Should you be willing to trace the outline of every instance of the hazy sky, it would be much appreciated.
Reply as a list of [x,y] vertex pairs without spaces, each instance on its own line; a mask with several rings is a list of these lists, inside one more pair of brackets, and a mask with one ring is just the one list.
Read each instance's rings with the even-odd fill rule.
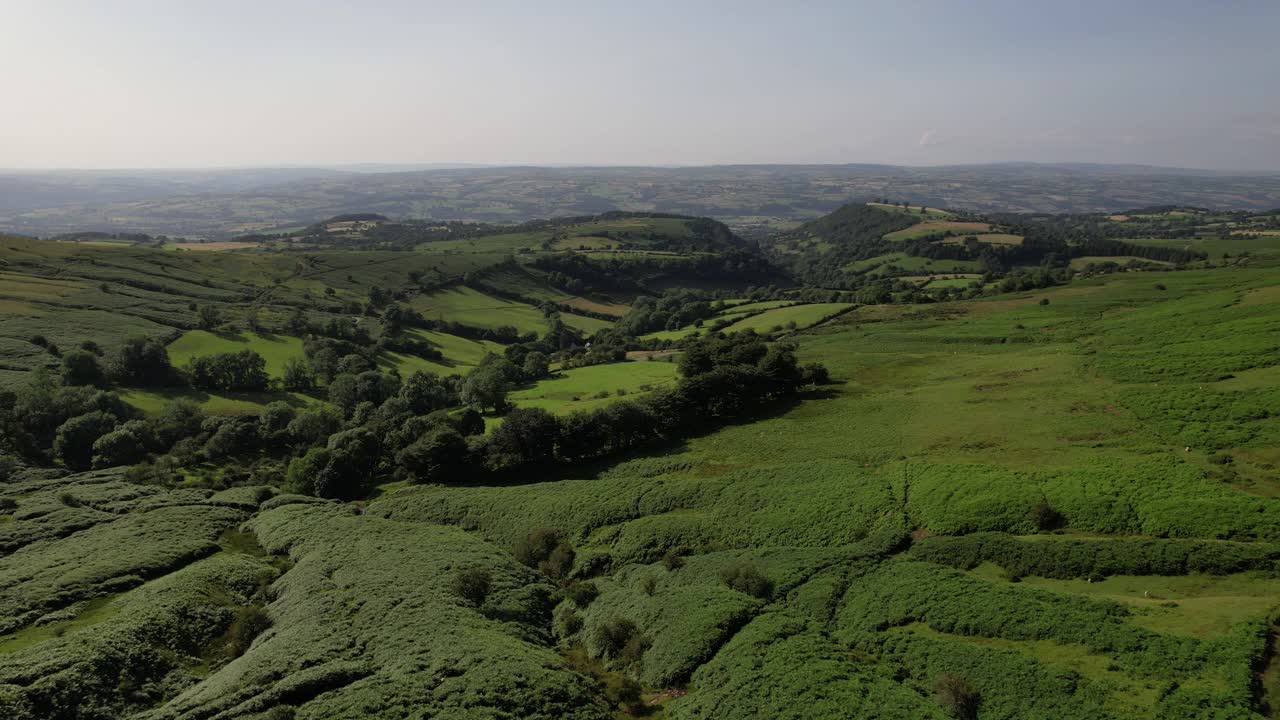
[[0,167],[148,167],[439,162],[558,164],[675,164],[809,162],[936,164],[1021,160],[1149,163],[1198,167],[1280,170],[1280,1],[882,0],[875,2],[623,1],[565,2],[245,0],[0,0],[4,68],[0,73]]

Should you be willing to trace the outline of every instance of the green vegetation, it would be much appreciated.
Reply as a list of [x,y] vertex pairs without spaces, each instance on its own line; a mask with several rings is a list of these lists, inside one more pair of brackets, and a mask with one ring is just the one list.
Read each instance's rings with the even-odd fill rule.
[[[855,717],[1079,720],[1268,717],[1280,610],[1280,296],[1276,261],[1261,253],[1222,259],[1141,242],[1265,236],[1270,215],[1151,208],[1124,217],[991,215],[862,203],[775,235],[760,252],[716,224],[679,217],[608,215],[496,227],[344,216],[296,232],[330,248],[165,252],[133,239],[113,247],[0,238],[7,312],[0,321],[0,362],[9,373],[0,401],[0,716],[17,718],[428,717],[568,718]],[[999,246],[936,231],[976,222],[1026,242]]]

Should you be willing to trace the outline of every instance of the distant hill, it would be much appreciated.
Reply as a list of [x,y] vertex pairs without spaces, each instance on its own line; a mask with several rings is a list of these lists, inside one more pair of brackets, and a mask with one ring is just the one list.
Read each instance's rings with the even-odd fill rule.
[[762,238],[819,217],[852,201],[884,197],[973,212],[1114,212],[1137,206],[1183,205],[1216,209],[1262,209],[1280,206],[1280,173],[1229,173],[1134,166],[1040,165],[1026,163],[922,168],[879,165],[745,165],[672,168],[644,167],[488,167],[368,172],[316,169],[70,173],[21,173],[0,171],[0,230],[43,236],[90,230],[225,238],[246,233],[299,228],[346,213],[378,213],[392,219],[517,223],[539,218],[591,216],[614,210],[667,213],[716,218],[745,238]]

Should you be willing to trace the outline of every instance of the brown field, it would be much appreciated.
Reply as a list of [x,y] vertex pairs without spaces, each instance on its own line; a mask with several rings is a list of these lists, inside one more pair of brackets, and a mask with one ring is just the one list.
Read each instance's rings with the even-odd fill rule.
[[1125,222],[1130,220],[1130,216],[1121,214],[1109,215],[1108,218],[1109,219],[1116,222]]
[[886,234],[884,239],[891,240],[906,240],[949,231],[959,234],[969,234],[988,233],[991,229],[989,223],[962,221],[931,220],[917,224],[905,229]]
[[173,249],[179,251],[193,251],[210,252],[235,250],[258,247],[258,243],[250,242],[228,241],[222,241],[220,242],[197,243],[185,242],[172,243]]
[[593,236],[559,238],[553,245],[554,250],[576,250],[584,248],[591,250],[611,250],[620,247],[620,242],[608,238]]
[[[1024,237],[1015,235],[1002,233],[986,233],[974,235],[980,243],[984,243],[994,245],[1021,245]],[[963,244],[967,236],[956,236],[941,241],[941,244]]]
[[620,317],[629,310],[629,306],[623,304],[599,302],[582,297],[575,297],[562,301],[562,304],[572,307],[584,310],[603,313]]

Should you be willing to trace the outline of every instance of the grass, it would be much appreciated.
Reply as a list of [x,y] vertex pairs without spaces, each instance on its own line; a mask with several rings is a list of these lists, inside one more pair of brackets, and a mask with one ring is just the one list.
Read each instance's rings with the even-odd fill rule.
[[991,228],[989,223],[959,221],[937,220],[926,220],[905,229],[889,233],[884,236],[885,240],[897,241],[914,239],[931,235],[939,235],[949,231],[955,234],[963,236],[989,232]]
[[[440,290],[433,293],[416,297],[410,304],[427,318],[452,321],[483,328],[495,329],[502,326],[511,326],[523,333],[527,332],[544,333],[548,326],[540,310],[529,305],[488,295],[468,287],[461,286]],[[568,326],[590,333],[611,326],[609,322],[588,317],[563,313],[560,318]]]
[[864,273],[888,274],[891,266],[906,272],[929,271],[939,273],[968,272],[981,269],[977,260],[936,260],[924,257],[906,255],[905,253],[892,253],[850,263],[843,268],[851,272]]
[[235,352],[246,349],[253,350],[264,358],[266,371],[273,378],[282,378],[285,364],[290,358],[302,358],[304,354],[302,340],[291,336],[275,334],[261,334],[251,331],[223,332],[210,332],[202,330],[193,330],[185,333],[168,345],[170,360],[177,367],[182,367],[198,356]]
[[320,400],[307,394],[297,392],[225,393],[211,393],[185,388],[166,389],[124,389],[119,394],[124,401],[142,412],[150,414],[158,412],[168,403],[178,399],[189,400],[197,405],[206,413],[214,415],[234,415],[257,414],[269,403],[282,400],[297,408],[308,407],[324,403]]
[[[628,394],[645,392],[642,386],[658,387],[675,382],[676,364],[667,362],[622,362],[575,368],[561,372],[530,387],[517,390],[509,394],[509,401],[520,407],[538,407],[556,414],[566,414],[574,411],[595,409],[625,397],[617,394],[620,389]],[[601,393],[607,393],[608,397],[596,397]]]
[[849,303],[815,303],[775,308],[738,321],[726,328],[723,332],[730,333],[751,329],[759,333],[769,333],[777,326],[786,326],[794,321],[797,328],[803,329],[815,324],[830,316],[852,307]]

